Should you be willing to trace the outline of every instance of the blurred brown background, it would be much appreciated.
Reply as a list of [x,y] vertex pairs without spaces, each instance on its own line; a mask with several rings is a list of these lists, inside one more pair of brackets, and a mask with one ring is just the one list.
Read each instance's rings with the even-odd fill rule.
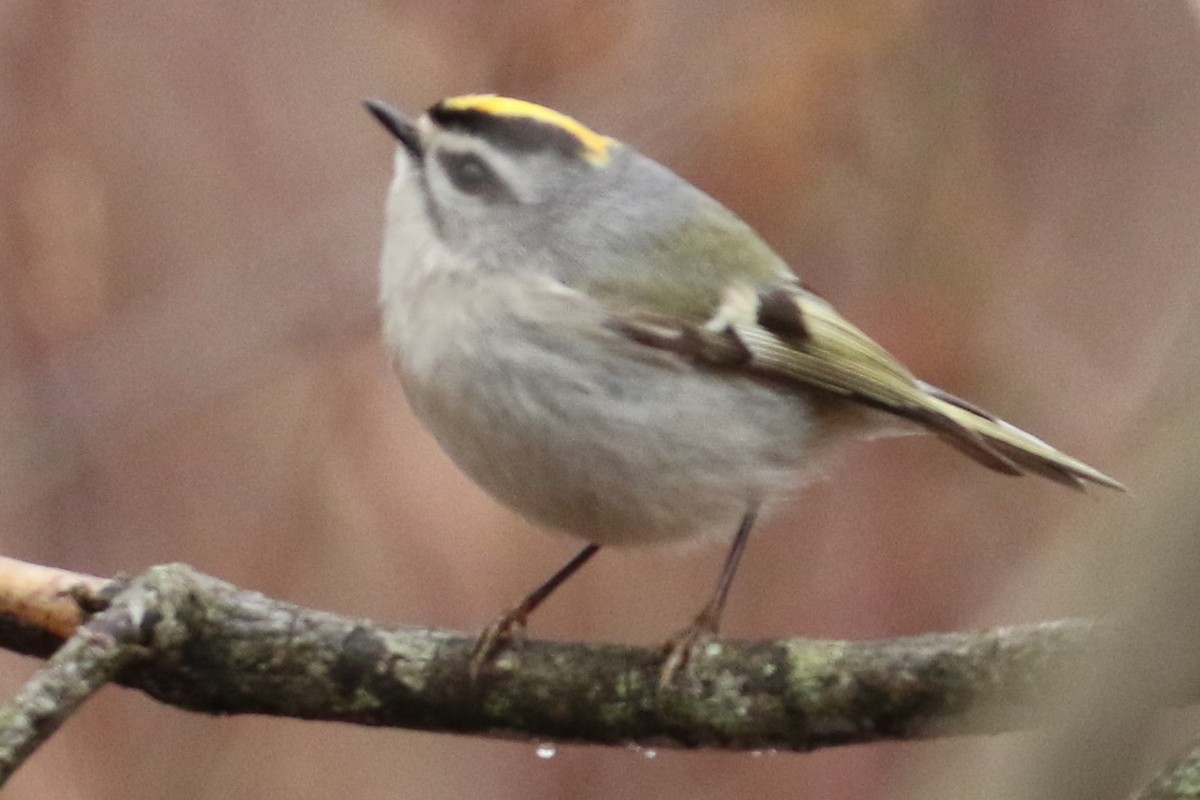
[[[469,485],[412,419],[377,340],[374,274],[392,143],[358,104],[375,95],[413,112],[448,94],[491,89],[558,107],[664,161],[747,217],[817,290],[926,378],[1004,415],[1130,484],[1133,495],[1078,497],[1046,482],[993,476],[931,440],[906,439],[859,446],[768,526],[750,549],[725,622],[730,636],[888,636],[1090,611],[1088,602],[1057,588],[1099,582],[1088,561],[1049,554],[1099,550],[1176,470],[1172,432],[1197,399],[1200,283],[1200,38],[1188,2],[896,0],[773,2],[321,2],[172,4],[142,0],[8,0],[0,15],[0,544],[3,554],[107,576],[174,559],[293,601],[391,622],[476,629],[565,559],[575,544],[537,532]],[[893,797],[919,773],[971,753],[985,758],[1004,739],[860,747],[806,755],[656,754],[567,747],[545,760],[526,744],[262,719],[210,719],[167,709],[131,692],[109,690],[85,709],[10,784],[9,798],[296,797]],[[706,598],[723,552],[704,548],[683,552],[606,552],[535,617],[533,634],[655,643],[682,625]],[[36,664],[1,655],[0,690],[11,695]]]

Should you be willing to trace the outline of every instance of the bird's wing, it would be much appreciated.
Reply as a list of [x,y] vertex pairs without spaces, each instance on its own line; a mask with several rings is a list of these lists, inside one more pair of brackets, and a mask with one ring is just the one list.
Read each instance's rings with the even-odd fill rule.
[[993,415],[921,381],[888,352],[844,318],[827,302],[796,284],[774,283],[764,286],[745,285],[728,290],[714,314],[703,324],[666,316],[641,313],[612,313],[609,326],[642,345],[670,351],[709,368],[731,370],[831,392],[922,424],[977,461],[997,471],[1017,475],[1030,471],[1079,489],[1083,480],[1118,489],[1124,488],[1117,481]]

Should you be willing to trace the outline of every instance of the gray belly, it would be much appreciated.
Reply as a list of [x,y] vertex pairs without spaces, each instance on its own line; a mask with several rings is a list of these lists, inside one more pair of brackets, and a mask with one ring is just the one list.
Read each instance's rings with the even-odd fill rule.
[[603,545],[640,544],[700,537],[731,537],[747,507],[756,502],[769,503],[797,486],[814,458],[812,404],[804,393],[784,391],[726,373],[713,373],[603,331],[588,338],[556,335],[553,327],[531,325],[503,337],[490,330],[413,371],[400,359],[400,373],[414,409],[454,461],[490,494],[530,520]]

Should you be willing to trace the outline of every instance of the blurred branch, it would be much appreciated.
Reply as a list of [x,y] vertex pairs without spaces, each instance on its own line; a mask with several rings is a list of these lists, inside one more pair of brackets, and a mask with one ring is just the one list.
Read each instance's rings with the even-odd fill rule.
[[[662,652],[629,646],[528,641],[504,653],[475,686],[467,679],[473,638],[454,632],[416,628],[396,629],[291,605],[205,576],[184,565],[156,566],[132,581],[101,582],[94,578],[5,560],[0,576],[20,574],[33,599],[14,606],[10,589],[0,587],[0,646],[33,655],[48,656],[63,637],[49,628],[34,636],[45,617],[39,602],[62,604],[63,596],[38,587],[39,571],[47,583],[67,584],[74,601],[86,611],[108,606],[84,624],[20,696],[48,697],[37,686],[57,683],[71,703],[59,720],[109,677],[179,708],[216,714],[251,713],[538,740],[673,747],[807,750],[841,744],[1011,730],[1035,724],[1068,679],[1098,651],[1103,639],[1093,623],[1071,620],[870,642],[798,639],[756,642],[726,641],[711,644],[667,690],[657,687]],[[71,662],[87,675],[69,675]],[[1168,701],[1194,701],[1195,693]]]
[[[72,634],[85,621],[85,610],[101,602],[100,594],[110,582],[101,578],[19,561],[11,558],[0,557],[0,613],[25,624],[24,629],[28,635],[41,638],[50,637],[48,641],[58,644]],[[14,648],[7,644],[9,648],[31,653],[21,647]]]
[[1169,765],[1143,789],[1130,800],[1176,800],[1182,798],[1194,798],[1200,796],[1200,740],[1196,740],[1187,751]]

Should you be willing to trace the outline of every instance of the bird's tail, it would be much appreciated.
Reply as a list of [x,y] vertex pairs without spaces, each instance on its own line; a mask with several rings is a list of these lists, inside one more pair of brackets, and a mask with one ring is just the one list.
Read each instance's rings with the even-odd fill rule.
[[1016,475],[1035,473],[1070,487],[1083,490],[1085,481],[1122,491],[1126,489],[1121,483],[1086,464],[1061,452],[1040,439],[959,398],[930,385],[919,382],[927,397],[920,417],[947,442],[983,465],[1006,474]]

